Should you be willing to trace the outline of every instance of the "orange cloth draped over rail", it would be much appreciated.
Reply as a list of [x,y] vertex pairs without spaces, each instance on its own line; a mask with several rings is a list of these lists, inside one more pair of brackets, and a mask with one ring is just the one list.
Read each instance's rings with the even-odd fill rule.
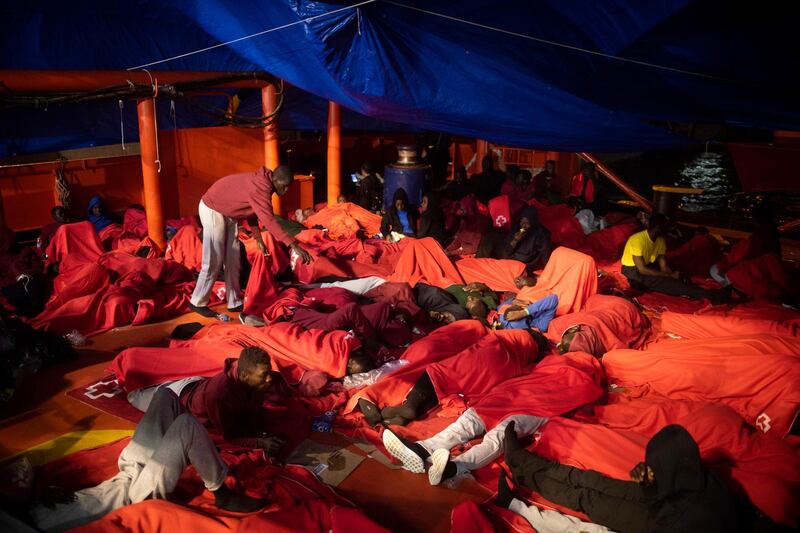
[[435,239],[428,237],[421,239],[403,239],[409,241],[398,258],[392,273],[387,279],[392,282],[405,282],[414,287],[417,283],[423,282],[443,289],[455,284],[465,284],[464,280],[441,246]]
[[783,322],[773,320],[746,318],[741,318],[734,316],[701,315],[670,312],[664,312],[661,316],[661,328],[663,332],[687,339],[710,338],[739,335],[758,335],[762,334],[788,336],[800,336],[800,320]]
[[514,292],[518,290],[513,280],[525,272],[526,265],[518,261],[511,259],[469,258],[464,258],[455,261],[455,266],[465,283],[480,282],[485,283],[491,290],[502,292],[507,291]]
[[564,247],[558,247],[551,255],[549,260],[535,286],[522,288],[517,295],[516,299],[534,302],[551,294],[557,294],[559,301],[556,316],[580,311],[591,296],[597,293],[598,281],[596,264],[593,258],[580,252]]
[[546,335],[551,342],[558,343],[566,330],[578,324],[590,326],[597,335],[604,348],[604,352],[615,349],[624,348],[641,349],[649,339],[650,323],[634,304],[623,298],[605,295],[595,294],[587,300],[583,311],[560,316],[550,322]]
[[401,401],[423,373],[427,365],[456,354],[476,343],[488,334],[489,329],[476,320],[462,320],[444,326],[411,344],[400,357],[409,363],[399,371],[382,380],[359,391],[351,397],[343,412],[348,413],[355,409],[359,398],[363,397],[375,403],[379,403],[397,399]]
[[328,229],[328,233],[331,239],[348,238],[355,237],[357,231],[363,228],[368,238],[380,233],[381,217],[355,204],[347,202],[327,207],[305,219],[303,224],[309,228],[319,225]]
[[710,403],[661,399],[639,399],[628,402],[622,398],[616,399],[621,394],[611,394],[609,400],[611,405],[595,407],[597,422],[592,424],[556,417],[542,428],[535,452],[543,457],[583,469],[593,469],[613,478],[629,480],[629,471],[644,458],[645,447],[650,438],[667,424],[679,424],[687,429],[699,446],[703,462],[737,493],[742,489],[756,507],[778,523],[793,524],[800,499],[800,458],[790,444],[752,430],[738,414],[728,407]]
[[752,425],[779,438],[783,438],[788,432],[800,408],[800,338],[760,335],[756,336],[739,336],[707,339],[666,341],[651,345],[646,351],[614,350],[604,355],[603,362],[609,381],[624,386],[643,386],[648,390],[671,399],[713,402],[729,405]]

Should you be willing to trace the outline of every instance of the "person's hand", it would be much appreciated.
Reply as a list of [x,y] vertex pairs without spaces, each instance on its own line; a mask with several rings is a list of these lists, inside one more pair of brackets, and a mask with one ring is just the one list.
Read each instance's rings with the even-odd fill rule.
[[52,510],[57,504],[68,504],[76,501],[77,499],[75,493],[60,487],[52,486],[48,486],[41,494],[39,500],[43,505]]
[[512,301],[512,305],[518,307],[522,308],[526,307],[532,303],[532,302],[525,300],[514,298]]
[[269,252],[263,240],[256,240],[256,245],[259,252],[265,256],[269,256]]
[[526,310],[518,307],[510,307],[505,311],[504,316],[506,320],[511,321],[515,321],[524,319],[527,315]]
[[273,437],[258,438],[258,446],[263,449],[263,450],[267,456],[274,456],[280,453],[285,446],[286,445],[286,441],[278,437],[272,436]]
[[304,264],[308,264],[312,262],[313,258],[309,252],[308,252],[299,245],[296,242],[291,245],[292,250],[296,253]]
[[681,279],[681,274],[679,271],[676,271],[672,272],[670,277],[673,279],[677,280]]
[[641,484],[646,485],[652,483],[655,479],[653,470],[643,462],[639,462],[630,472],[631,479],[635,482]]

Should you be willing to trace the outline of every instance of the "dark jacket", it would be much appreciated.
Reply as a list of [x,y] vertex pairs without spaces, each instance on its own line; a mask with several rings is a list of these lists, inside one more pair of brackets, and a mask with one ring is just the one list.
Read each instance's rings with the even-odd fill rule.
[[547,262],[552,251],[552,244],[549,231],[543,227],[538,222],[538,213],[534,207],[528,207],[521,212],[519,218],[527,218],[533,226],[531,229],[513,249],[510,244],[514,236],[520,228],[518,222],[508,235],[505,242],[508,257],[519,261],[525,263],[534,268],[543,267]]
[[727,487],[702,465],[698,446],[686,429],[678,425],[670,425],[665,427],[650,440],[646,448],[645,463],[652,468],[655,476],[655,483],[645,489],[651,501],[649,508],[649,531],[675,533],[700,531],[707,532],[736,531],[736,507]]
[[441,207],[441,199],[439,195],[435,193],[427,193],[428,202],[428,206],[421,216],[419,229],[417,233],[417,238],[431,237],[437,240],[443,247],[446,246],[447,237],[446,230],[446,217],[444,212]]

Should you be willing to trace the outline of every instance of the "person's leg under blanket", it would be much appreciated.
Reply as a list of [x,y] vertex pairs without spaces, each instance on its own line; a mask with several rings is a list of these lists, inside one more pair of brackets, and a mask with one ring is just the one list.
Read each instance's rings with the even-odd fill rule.
[[137,409],[143,412],[147,411],[159,388],[165,387],[173,391],[179,398],[184,388],[189,384],[202,379],[207,379],[199,376],[195,376],[173,381],[167,382],[152,386],[138,389],[132,391],[127,395],[127,399],[130,404]]
[[523,485],[538,493],[549,501],[586,514],[592,521],[606,526],[613,530],[623,532],[647,532],[648,508],[646,498],[641,486],[637,483],[609,478],[595,471],[579,469],[548,460],[527,451],[518,443],[512,425],[506,428],[504,448],[505,454],[505,461],[511,472],[515,483]]
[[138,425],[130,442],[122,451],[118,461],[121,473],[97,486],[76,492],[74,501],[49,508],[40,504],[30,512],[38,528],[48,531],[62,531],[88,523],[120,507],[150,498],[165,498],[173,491],[187,464],[192,463],[208,490],[214,491],[218,507],[232,510],[253,511],[264,506],[264,501],[234,494],[223,485],[228,468],[220,457],[208,433],[194,417],[182,411],[177,395],[167,388],[159,388],[145,415]]
[[296,309],[291,322],[307,329],[321,329],[326,331],[345,330],[353,330],[361,338],[374,338],[377,333],[364,314],[356,303],[350,303],[331,313],[325,313],[311,309],[300,308]]
[[725,292],[718,290],[709,290],[690,283],[668,277],[642,275],[633,267],[622,266],[622,272],[630,282],[632,287],[638,289],[644,288],[648,290],[670,295],[686,297],[697,300],[706,299],[710,300],[714,304],[725,302]]

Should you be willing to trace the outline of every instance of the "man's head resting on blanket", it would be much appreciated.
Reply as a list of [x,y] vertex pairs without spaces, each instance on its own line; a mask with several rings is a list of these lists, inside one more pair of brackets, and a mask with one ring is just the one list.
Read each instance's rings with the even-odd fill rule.
[[280,196],[285,194],[292,183],[294,179],[293,173],[289,167],[285,165],[280,165],[272,172],[272,181],[275,193]]
[[373,358],[366,354],[361,347],[350,351],[346,369],[346,374],[351,375],[370,371],[375,368],[375,364]]
[[515,286],[519,289],[526,287],[532,287],[537,284],[538,278],[535,274],[522,274],[514,279]]
[[477,296],[471,294],[466,297],[465,308],[472,318],[479,319],[484,319],[488,316],[489,310],[487,304]]
[[238,380],[253,389],[261,392],[265,392],[271,384],[273,377],[272,373],[270,356],[262,349],[254,346],[250,346],[241,350],[238,362]]

